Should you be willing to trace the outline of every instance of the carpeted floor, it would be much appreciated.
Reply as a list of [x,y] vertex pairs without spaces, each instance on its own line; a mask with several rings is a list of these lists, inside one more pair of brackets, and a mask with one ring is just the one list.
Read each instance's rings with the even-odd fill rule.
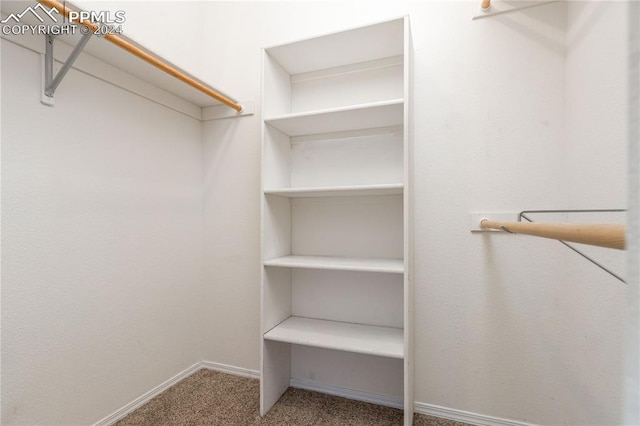
[[[290,388],[266,416],[259,417],[259,380],[240,377],[203,369],[165,391],[117,423],[117,426],[165,425],[169,426],[222,425],[246,426],[251,425],[338,425],[344,426],[402,425],[403,415],[401,410],[341,398],[304,390]],[[463,423],[415,414],[414,426],[463,426]]]

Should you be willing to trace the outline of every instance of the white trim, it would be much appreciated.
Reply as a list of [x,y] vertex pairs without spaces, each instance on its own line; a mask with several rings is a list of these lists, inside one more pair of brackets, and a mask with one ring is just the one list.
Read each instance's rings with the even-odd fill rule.
[[200,361],[179,373],[152,389],[96,423],[92,426],[109,426],[120,420],[169,388],[190,376],[201,369],[213,370],[238,376],[259,379],[260,375],[258,371],[207,361]]
[[[201,369],[207,369],[238,376],[256,379],[260,378],[260,371],[208,361],[201,361],[191,366],[152,389],[96,423],[92,426],[109,426],[120,420],[172,386],[180,382]],[[489,426],[534,426],[533,424],[519,421],[500,418],[419,402],[414,402],[414,408],[416,413],[478,425]],[[403,409],[403,401],[401,397],[397,397],[366,392],[328,385],[314,381],[291,379],[290,386],[296,388],[319,392],[327,394],[399,409]]]
[[183,380],[202,368],[202,362],[198,362],[172,377],[124,406],[96,423],[92,426],[106,426],[111,425],[118,421],[170,387]]
[[469,412],[420,402],[414,402],[414,408],[415,412],[420,414],[463,422],[475,425],[490,426],[534,426],[533,424],[515,420],[506,419]]
[[401,409],[403,408],[403,399],[400,397],[396,397],[359,391],[345,388],[332,386],[313,381],[294,379],[290,379],[290,385],[291,387],[313,391],[360,401]]
[[252,370],[234,366],[208,361],[202,361],[198,364],[200,364],[201,368],[212,370],[234,375],[239,376],[256,379],[260,379],[260,372],[256,370]]
[[[467,423],[475,425],[490,426],[534,426],[534,424],[515,420],[506,419],[490,416],[419,402],[414,402],[414,412],[434,417],[453,420]],[[296,388],[314,391],[332,395],[394,408],[403,409],[403,398],[371,393],[327,385],[319,382],[295,379],[290,379],[290,386]]]

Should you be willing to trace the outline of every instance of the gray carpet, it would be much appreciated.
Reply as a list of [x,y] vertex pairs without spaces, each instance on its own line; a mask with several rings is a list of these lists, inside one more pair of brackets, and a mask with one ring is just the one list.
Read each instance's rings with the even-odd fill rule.
[[[224,425],[244,426],[253,425],[346,425],[352,426],[389,425],[401,425],[404,416],[401,410],[341,398],[304,390],[290,388],[265,417],[259,417],[259,380],[240,377],[203,369],[170,388],[118,422],[116,426],[169,425],[167,426]],[[421,415],[414,415],[414,426],[463,426],[463,423]]]

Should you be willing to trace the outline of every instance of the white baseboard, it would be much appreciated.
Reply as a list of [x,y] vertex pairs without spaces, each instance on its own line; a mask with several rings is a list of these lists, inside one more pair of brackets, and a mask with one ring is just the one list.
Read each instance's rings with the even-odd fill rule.
[[[459,421],[475,425],[488,426],[535,426],[529,423],[488,416],[419,402],[414,402],[414,409],[415,413],[441,418]],[[331,386],[316,382],[294,379],[290,379],[290,387],[309,390],[379,405],[402,409],[403,407],[403,402],[401,398],[370,393],[343,388]]]
[[172,377],[121,408],[115,412],[94,424],[93,426],[109,426],[120,420],[132,412],[172,386],[183,380],[199,370],[203,369],[207,369],[244,377],[259,379],[260,375],[258,371],[207,361],[200,361]]
[[[532,424],[513,420],[505,419],[438,406],[415,401],[414,408],[415,413],[441,418],[459,421],[475,425],[490,426],[535,426]],[[352,390],[349,389],[331,386],[316,382],[294,379],[290,379],[290,387],[309,390],[379,405],[402,409],[403,407],[403,402],[401,398]]]
[[257,379],[260,379],[260,372],[255,370],[251,370],[239,367],[222,364],[209,361],[202,361],[199,363],[202,368],[213,370],[239,376]]
[[[234,375],[256,379],[260,378],[259,371],[208,361],[200,361],[172,377],[96,423],[92,426],[109,426],[118,421],[170,387],[176,384],[201,369],[208,369]],[[529,423],[488,416],[419,402],[415,402],[414,407],[416,413],[478,425],[489,426],[535,426]],[[291,379],[290,386],[296,388],[320,392],[350,399],[396,408],[403,409],[403,402],[401,398],[331,386],[312,381]]]
[[420,402],[414,402],[414,411],[420,414],[463,422],[475,425],[490,426],[534,426],[533,424],[519,421],[500,418],[444,407]]
[[162,383],[126,405],[110,415],[97,422],[92,426],[108,426],[113,424],[138,408],[173,385],[181,381],[202,368],[200,361]]
[[332,386],[316,382],[296,379],[290,379],[290,385],[291,387],[314,391],[355,400],[396,408],[403,409],[403,400],[398,397],[389,396],[371,393]]

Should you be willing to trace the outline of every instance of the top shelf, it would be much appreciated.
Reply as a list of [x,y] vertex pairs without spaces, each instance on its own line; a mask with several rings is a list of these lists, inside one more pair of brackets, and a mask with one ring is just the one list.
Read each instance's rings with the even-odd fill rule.
[[[406,17],[351,30],[264,49],[263,61],[264,117],[295,119],[302,124],[308,111],[313,111],[317,114],[358,109],[362,105],[376,105],[404,98],[406,60],[405,53],[407,46],[405,42]],[[279,127],[274,121],[274,125],[291,136],[345,130],[356,130],[362,128],[342,125],[309,131],[304,124],[305,131]],[[362,127],[383,127],[402,123],[402,116],[394,115],[393,121],[384,122],[385,116],[373,117],[374,123]],[[293,122],[289,120],[282,126],[287,126]],[[383,120],[377,125],[378,118]]]
[[325,69],[401,55],[404,53],[404,18],[383,23],[313,38],[283,45],[266,48],[267,53],[280,64],[288,74],[296,74]]

